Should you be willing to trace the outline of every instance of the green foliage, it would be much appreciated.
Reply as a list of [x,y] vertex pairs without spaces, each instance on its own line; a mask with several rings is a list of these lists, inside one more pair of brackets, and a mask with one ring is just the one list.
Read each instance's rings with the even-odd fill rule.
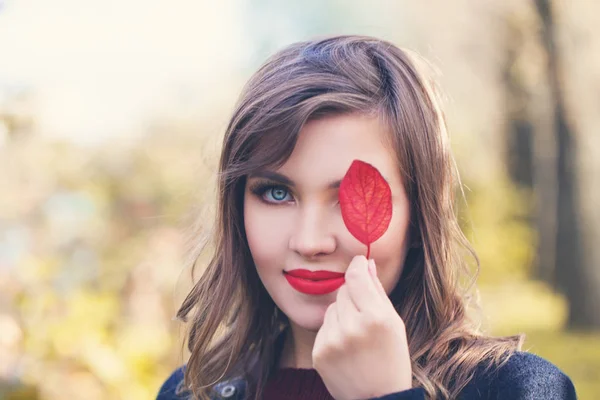
[[[19,386],[1,398],[30,398],[59,398],[82,399],[153,398],[162,382],[175,366],[182,363],[177,326],[172,320],[174,314],[173,293],[183,266],[183,236],[180,226],[191,206],[198,178],[201,182],[207,171],[195,168],[199,141],[181,132],[177,135],[165,132],[146,137],[137,147],[129,149],[80,148],[68,143],[47,143],[35,137],[1,147],[0,168],[7,178],[6,212],[20,217],[21,224],[11,228],[17,233],[15,258],[8,267],[14,274],[0,276],[3,297],[8,300],[10,314],[0,314],[16,331],[10,341],[0,341],[0,355],[9,354],[11,363],[6,368],[21,369],[20,380],[31,384],[35,391]],[[30,203],[23,204],[24,194],[28,194]],[[30,182],[31,186],[21,186],[21,179]]]
[[519,190],[500,174],[499,174],[482,182],[470,182],[466,183],[465,195],[467,204],[461,201],[459,212],[461,227],[473,245],[480,259],[481,267],[478,282],[482,284],[525,279],[530,276],[531,270],[535,259],[536,237],[535,229],[531,224],[531,207],[530,194],[523,190]]

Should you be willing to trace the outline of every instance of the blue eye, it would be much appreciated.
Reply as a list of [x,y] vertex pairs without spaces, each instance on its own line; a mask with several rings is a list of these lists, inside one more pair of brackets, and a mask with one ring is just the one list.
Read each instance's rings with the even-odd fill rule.
[[267,203],[277,204],[292,200],[290,193],[287,187],[279,185],[260,183],[250,188],[251,192]]
[[279,187],[275,187],[268,189],[267,193],[270,193],[275,200],[278,201],[283,201],[288,193],[286,188]]

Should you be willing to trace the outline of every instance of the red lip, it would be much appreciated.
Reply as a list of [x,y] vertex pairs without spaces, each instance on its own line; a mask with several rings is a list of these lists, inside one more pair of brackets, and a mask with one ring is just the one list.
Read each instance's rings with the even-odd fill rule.
[[340,278],[344,277],[344,273],[323,270],[315,271],[311,271],[303,269],[295,269],[290,271],[285,271],[283,272],[294,277],[315,281],[330,279]]
[[314,295],[321,295],[333,292],[345,283],[344,273],[341,273],[329,271],[311,271],[300,269],[289,271],[284,271],[284,275],[292,287],[302,293]]

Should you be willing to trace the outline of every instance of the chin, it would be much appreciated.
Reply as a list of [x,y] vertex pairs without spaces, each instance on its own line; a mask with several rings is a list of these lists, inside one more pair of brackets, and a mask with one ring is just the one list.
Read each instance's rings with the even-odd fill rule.
[[323,324],[325,313],[328,306],[316,306],[304,306],[303,309],[297,308],[286,314],[291,323],[305,330],[315,332],[315,333],[320,329]]

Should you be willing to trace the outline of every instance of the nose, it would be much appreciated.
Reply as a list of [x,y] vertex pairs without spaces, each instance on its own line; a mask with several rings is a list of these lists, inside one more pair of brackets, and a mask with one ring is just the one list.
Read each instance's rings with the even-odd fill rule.
[[334,252],[336,248],[336,239],[331,226],[328,222],[327,216],[316,207],[302,209],[298,214],[298,218],[296,221],[296,228],[290,238],[289,244],[289,248],[305,258],[313,258],[319,255],[325,255]]

